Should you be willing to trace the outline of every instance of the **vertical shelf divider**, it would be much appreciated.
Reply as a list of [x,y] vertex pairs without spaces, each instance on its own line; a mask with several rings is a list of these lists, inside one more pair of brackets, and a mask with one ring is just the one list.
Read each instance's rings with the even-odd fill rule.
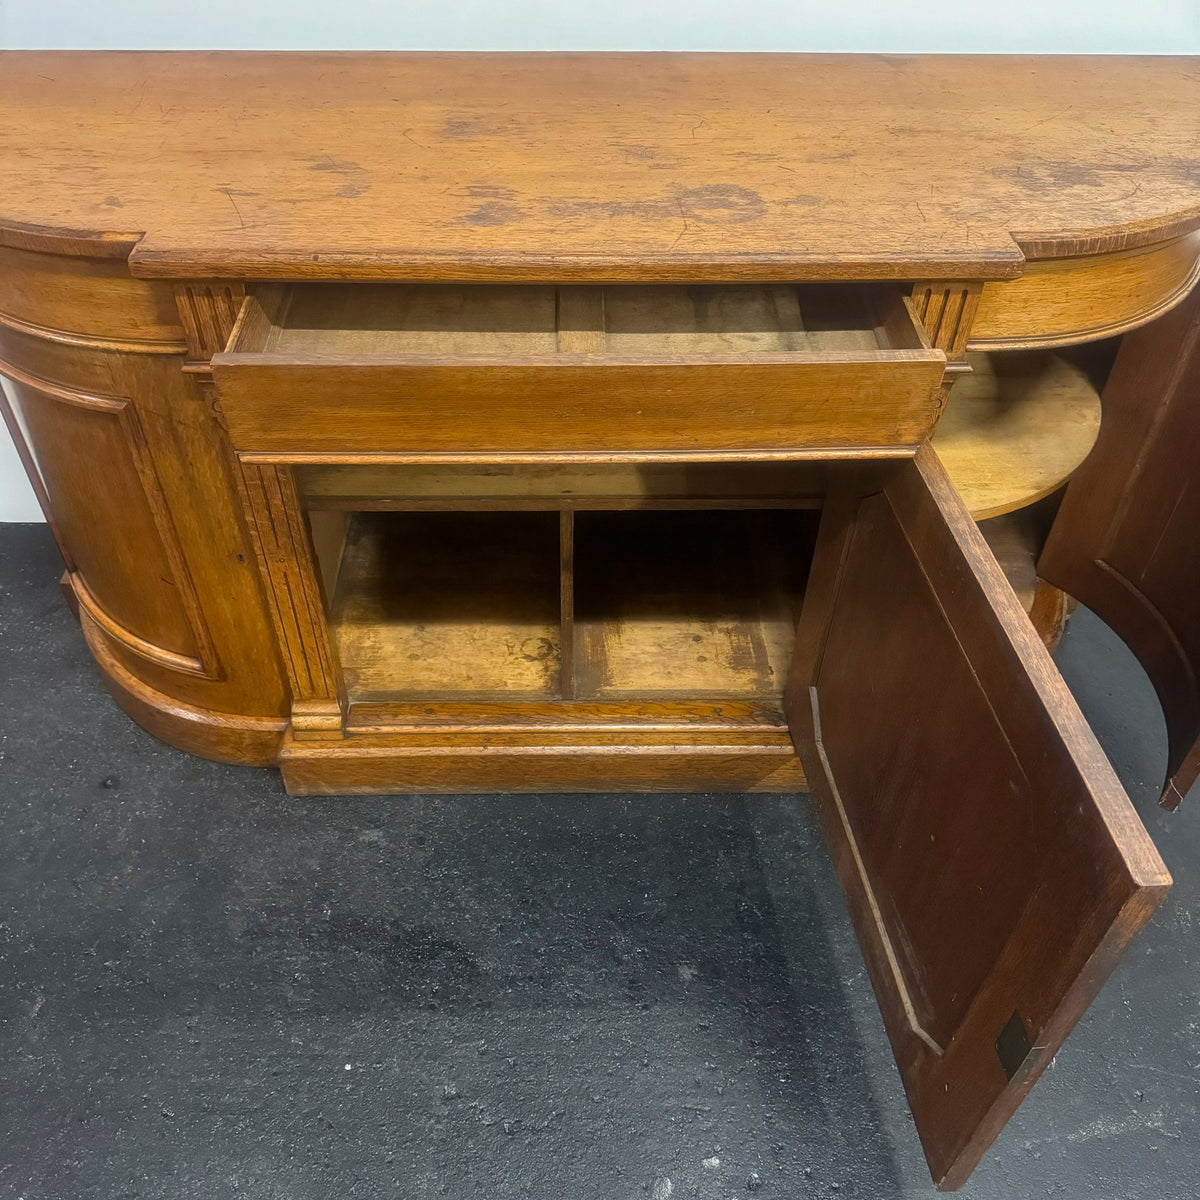
[[574,509],[565,506],[560,512],[560,662],[561,677],[560,689],[563,700],[573,700],[576,695],[575,660],[574,581]]

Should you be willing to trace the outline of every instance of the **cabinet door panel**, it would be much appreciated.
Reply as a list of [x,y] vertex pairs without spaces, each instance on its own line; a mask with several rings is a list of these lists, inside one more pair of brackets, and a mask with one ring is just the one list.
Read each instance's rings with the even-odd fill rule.
[[1162,318],[1126,336],[1104,392],[1102,424],[1095,448],[1071,481],[1039,564],[1039,574],[1097,612],[1131,647],[1151,679],[1164,710],[1170,744],[1162,804],[1173,810],[1200,774],[1200,476],[1200,288],[1188,300]]
[[1171,880],[1073,699],[932,450],[899,465],[881,491],[856,488],[853,468],[827,502],[800,627],[787,700],[792,733],[818,804],[932,1173],[940,1188],[961,1185],[1091,999],[1128,940],[1148,918]]

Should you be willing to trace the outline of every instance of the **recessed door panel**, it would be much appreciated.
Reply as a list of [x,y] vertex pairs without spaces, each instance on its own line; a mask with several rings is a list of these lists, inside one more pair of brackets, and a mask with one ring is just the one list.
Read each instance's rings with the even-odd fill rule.
[[788,698],[789,722],[822,816],[934,1179],[944,1188],[961,1185],[1085,1007],[1128,940],[1153,911],[1171,881],[1153,845],[1023,610],[931,449],[898,466],[881,491],[856,489],[853,470],[830,492],[800,624]]

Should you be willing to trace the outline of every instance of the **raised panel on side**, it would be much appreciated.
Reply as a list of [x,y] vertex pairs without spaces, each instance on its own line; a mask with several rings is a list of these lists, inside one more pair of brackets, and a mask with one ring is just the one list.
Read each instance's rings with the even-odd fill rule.
[[81,235],[0,248],[0,373],[13,383],[0,397],[0,410],[67,564],[67,593],[110,690],[135,720],[166,741],[214,758],[242,762],[274,762],[286,720],[288,693],[235,483],[230,450],[203,360],[224,342],[237,308],[241,285],[202,281],[182,287],[178,309],[174,287],[130,278],[121,245],[98,236]]
[[102,629],[133,653],[173,669],[205,675],[214,666],[185,609],[178,572],[161,530],[168,516],[154,507],[161,500],[132,409],[126,400],[80,393],[26,379],[11,381],[16,419],[26,438],[61,541],[69,554],[72,585],[82,607]]
[[1168,734],[1168,763],[1161,803],[1174,810],[1200,775],[1200,292],[1198,288],[1180,308],[1125,337],[1102,397],[1102,422],[1095,448],[1072,479],[1038,565],[1039,575],[1097,612],[1131,647],[1152,681],[1164,711]]
[[787,701],[789,722],[821,814],[932,1173],[939,1187],[955,1188],[965,1180],[1096,992],[1125,944],[1152,912],[1171,882],[1160,858],[1013,592],[931,449],[894,468],[883,490],[856,489],[852,472],[834,488],[825,512],[801,619]]

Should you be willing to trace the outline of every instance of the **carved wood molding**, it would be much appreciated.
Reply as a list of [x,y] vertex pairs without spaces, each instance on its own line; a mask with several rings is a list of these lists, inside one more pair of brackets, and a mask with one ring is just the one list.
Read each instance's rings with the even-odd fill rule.
[[175,294],[181,322],[187,343],[189,362],[207,364],[213,355],[224,349],[238,316],[245,293],[244,285],[236,281],[214,281],[210,282],[175,284]]
[[219,678],[217,671],[199,657],[175,652],[141,637],[121,623],[104,608],[92,593],[83,576],[77,572],[68,572],[67,579],[76,603],[107,636],[131,653],[167,669],[210,678]]
[[176,355],[186,348],[182,342],[132,338],[110,338],[81,334],[30,323],[10,314],[0,313],[0,325],[30,337],[35,337],[64,346],[127,354]]
[[932,346],[944,350],[948,360],[957,360],[963,357],[982,291],[982,284],[975,282],[949,281],[918,281],[913,286],[912,299],[914,308],[926,331]]
[[295,737],[320,739],[341,738],[345,704],[336,652],[327,622],[320,584],[315,571],[315,555],[291,468],[287,467],[239,462],[244,501],[254,535],[254,542],[292,692],[292,730]]

